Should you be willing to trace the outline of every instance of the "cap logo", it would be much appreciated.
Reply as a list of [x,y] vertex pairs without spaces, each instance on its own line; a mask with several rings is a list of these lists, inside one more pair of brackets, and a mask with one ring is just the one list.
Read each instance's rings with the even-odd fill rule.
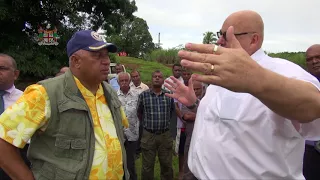
[[91,34],[92,38],[93,38],[98,41],[103,41],[103,38],[96,32],[92,31]]

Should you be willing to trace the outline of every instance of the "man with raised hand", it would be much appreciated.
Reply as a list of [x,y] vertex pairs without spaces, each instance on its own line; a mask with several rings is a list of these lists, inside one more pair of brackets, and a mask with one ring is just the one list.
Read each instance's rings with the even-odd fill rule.
[[218,43],[222,46],[198,44],[187,44],[186,48],[191,51],[180,51],[181,65],[198,72],[210,72],[210,75],[192,75],[193,79],[210,84],[203,99],[199,102],[194,94],[192,86],[187,87],[171,76],[173,83],[168,81],[168,87],[174,94],[167,94],[194,110],[199,104],[189,153],[188,165],[192,173],[199,179],[304,179],[302,172],[302,164],[305,139],[314,140],[318,139],[320,135],[320,113],[319,82],[314,77],[297,65],[284,59],[272,58],[265,54],[261,48],[264,37],[264,25],[260,15],[252,11],[240,11],[230,15],[225,21],[218,35]]

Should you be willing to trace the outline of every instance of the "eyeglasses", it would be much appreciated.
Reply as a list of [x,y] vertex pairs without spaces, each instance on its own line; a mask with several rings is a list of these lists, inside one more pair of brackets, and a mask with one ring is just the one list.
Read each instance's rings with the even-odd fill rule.
[[[226,32],[222,32],[221,30],[217,32],[217,36],[219,39],[222,35],[224,39],[227,40],[226,36]],[[255,32],[243,32],[241,33],[234,33],[235,36],[246,35],[246,34],[257,33]]]

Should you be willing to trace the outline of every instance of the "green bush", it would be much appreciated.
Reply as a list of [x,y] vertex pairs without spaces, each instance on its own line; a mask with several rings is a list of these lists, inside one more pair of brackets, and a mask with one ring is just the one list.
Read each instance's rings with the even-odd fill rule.
[[[159,49],[155,50],[150,53],[145,55],[144,58],[145,60],[150,61],[155,61],[164,64],[169,64],[180,63],[180,59],[178,56],[178,51],[182,49],[181,47],[179,48],[163,49]],[[303,68],[307,67],[306,66],[305,59],[305,52],[281,52],[279,53],[267,53],[272,57],[276,57],[285,59],[297,64]]]
[[168,76],[172,75],[171,67],[154,61],[148,61],[140,59],[129,57],[122,57],[118,56],[117,59],[121,64],[125,65],[127,71],[130,72],[133,70],[138,70],[140,73],[141,78],[142,82],[146,83],[147,85],[151,85],[152,78],[152,74],[155,70],[159,70],[163,73],[164,77],[165,78],[170,77]]
[[274,57],[276,57],[288,60],[296,64],[297,64],[303,68],[307,67],[306,66],[305,53],[303,52],[281,52],[279,53],[269,53],[269,56]]
[[164,64],[171,64],[178,63],[180,62],[180,58],[178,56],[178,51],[181,50],[176,48],[173,48],[169,49],[159,49],[155,50],[150,53],[146,54],[144,57],[145,60],[150,61],[155,61]]
[[109,57],[111,62],[114,63],[119,63],[118,59],[116,58],[117,54],[118,53],[109,53]]

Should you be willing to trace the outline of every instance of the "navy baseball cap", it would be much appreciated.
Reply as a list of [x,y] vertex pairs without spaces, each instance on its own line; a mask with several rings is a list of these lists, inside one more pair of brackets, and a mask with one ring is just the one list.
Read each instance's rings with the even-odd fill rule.
[[82,49],[82,50],[93,51],[97,51],[106,47],[109,52],[113,53],[117,52],[117,48],[114,44],[105,42],[102,38],[97,32],[90,30],[82,30],[75,33],[74,34],[68,42],[67,45],[67,54],[69,58],[74,52],[75,52]]

